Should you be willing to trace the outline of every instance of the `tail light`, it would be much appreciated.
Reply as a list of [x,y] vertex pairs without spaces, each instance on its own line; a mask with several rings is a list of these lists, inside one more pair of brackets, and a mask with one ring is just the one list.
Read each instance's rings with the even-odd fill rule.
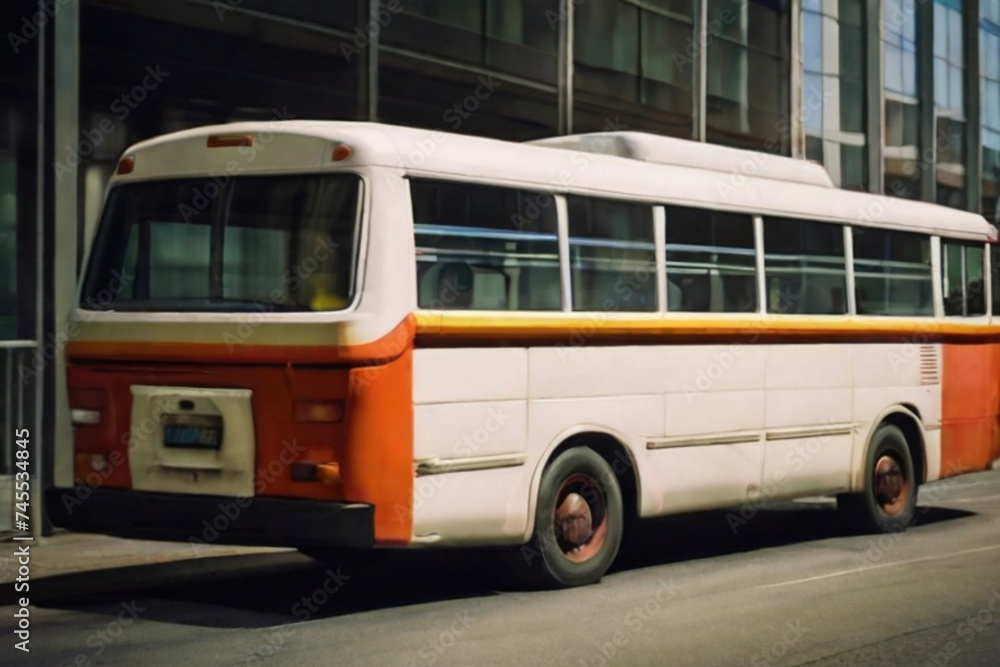
[[340,401],[295,401],[293,413],[295,421],[302,422],[325,423],[337,423],[343,420],[344,412],[344,404]]

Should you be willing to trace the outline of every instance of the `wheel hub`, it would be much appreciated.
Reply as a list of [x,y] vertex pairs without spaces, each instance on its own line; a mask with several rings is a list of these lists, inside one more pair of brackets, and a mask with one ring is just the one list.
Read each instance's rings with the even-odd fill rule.
[[592,524],[592,515],[589,505],[579,493],[569,493],[555,511],[555,522],[560,538],[571,545],[580,546],[590,539],[594,532]]
[[904,489],[904,481],[900,466],[892,457],[885,455],[878,460],[875,469],[875,487],[881,505],[890,505],[894,504]]
[[564,557],[573,563],[582,563],[594,557],[602,549],[608,529],[607,510],[603,491],[595,478],[585,473],[574,473],[563,481],[557,494],[557,503],[553,513],[553,523],[556,542]]

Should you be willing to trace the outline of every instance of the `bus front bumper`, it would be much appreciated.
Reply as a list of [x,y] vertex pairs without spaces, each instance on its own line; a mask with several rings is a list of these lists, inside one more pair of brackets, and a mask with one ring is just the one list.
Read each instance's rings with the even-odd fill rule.
[[369,548],[374,546],[374,506],[356,503],[265,497],[244,498],[139,492],[75,487],[49,489],[45,494],[46,512],[54,525],[78,532],[90,532],[133,538],[188,542],[195,544],[219,544],[288,547],[313,546]]

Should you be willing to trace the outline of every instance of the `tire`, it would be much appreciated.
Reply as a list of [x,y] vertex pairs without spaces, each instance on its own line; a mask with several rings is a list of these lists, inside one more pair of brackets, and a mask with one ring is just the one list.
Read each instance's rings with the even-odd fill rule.
[[536,511],[534,533],[531,542],[508,554],[518,582],[533,588],[564,588],[597,583],[613,563],[619,551],[623,534],[623,502],[620,488],[612,470],[602,457],[589,448],[577,447],[565,451],[552,461],[543,472]]
[[864,487],[861,493],[838,495],[838,508],[851,528],[866,533],[887,533],[903,531],[914,524],[917,499],[917,485],[913,463],[904,433],[894,425],[884,424],[875,431],[866,455],[864,466]]

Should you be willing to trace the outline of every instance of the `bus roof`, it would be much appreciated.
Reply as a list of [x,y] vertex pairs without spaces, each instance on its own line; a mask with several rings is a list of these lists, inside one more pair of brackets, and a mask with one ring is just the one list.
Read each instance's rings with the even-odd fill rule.
[[[147,178],[201,173],[210,168],[205,139],[209,135],[252,135],[275,146],[266,159],[247,165],[247,171],[307,169],[346,166],[389,166],[415,176],[454,178],[554,193],[578,193],[660,203],[840,222],[850,224],[994,240],[997,230],[980,215],[935,204],[835,188],[821,165],[766,153],[634,132],[616,132],[563,136],[523,143],[369,122],[292,120],[236,123],[183,130],[141,142],[128,150],[144,168],[133,176]],[[332,163],[328,149],[343,142],[354,149],[348,161]],[[318,150],[301,151],[307,145]]]
[[[639,132],[617,131],[552,137],[528,142],[536,145],[601,154],[612,155],[660,164],[673,165],[719,172],[749,174],[758,177],[830,187],[836,187],[825,168],[815,162],[675,138]],[[766,161],[757,158],[762,155],[767,155]]]

